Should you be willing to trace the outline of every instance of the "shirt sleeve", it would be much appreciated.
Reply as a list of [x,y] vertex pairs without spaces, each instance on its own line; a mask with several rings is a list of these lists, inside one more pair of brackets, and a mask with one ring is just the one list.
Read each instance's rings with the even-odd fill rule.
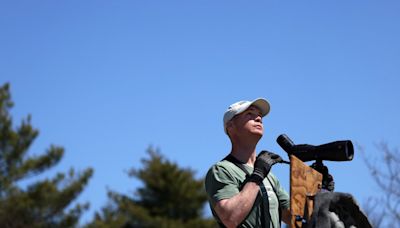
[[271,176],[273,180],[275,189],[276,189],[276,193],[278,197],[281,208],[286,209],[288,209],[290,206],[290,198],[288,194],[285,189],[281,186],[279,181],[277,177],[271,173]]
[[223,199],[227,199],[232,197],[239,193],[238,184],[237,180],[232,175],[226,168],[218,164],[211,167],[206,176],[205,185],[206,191],[209,198],[213,204]]

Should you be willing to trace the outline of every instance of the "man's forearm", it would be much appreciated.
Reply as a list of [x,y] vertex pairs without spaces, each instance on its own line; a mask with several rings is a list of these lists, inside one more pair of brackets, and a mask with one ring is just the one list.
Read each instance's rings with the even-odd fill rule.
[[259,185],[254,182],[247,182],[240,193],[229,199],[225,199],[220,201],[216,203],[215,208],[214,208],[218,216],[227,227],[237,227],[246,217],[252,208],[256,198],[259,192]]

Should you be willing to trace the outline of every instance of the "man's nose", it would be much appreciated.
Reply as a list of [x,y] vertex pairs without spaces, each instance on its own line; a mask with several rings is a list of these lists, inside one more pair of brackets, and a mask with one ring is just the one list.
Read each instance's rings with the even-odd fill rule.
[[260,122],[262,122],[262,117],[258,115],[257,116],[255,119],[255,121]]

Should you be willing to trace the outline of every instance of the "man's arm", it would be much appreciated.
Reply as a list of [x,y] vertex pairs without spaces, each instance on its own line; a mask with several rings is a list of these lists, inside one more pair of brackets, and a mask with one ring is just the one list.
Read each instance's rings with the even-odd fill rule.
[[230,227],[237,227],[246,217],[252,208],[260,189],[258,184],[254,182],[247,182],[244,186],[242,190],[236,195],[229,199],[225,199],[218,201],[215,205],[214,209],[218,216],[224,224],[225,226]]
[[263,151],[258,155],[254,165],[254,171],[250,176],[247,182],[239,193],[231,198],[218,201],[215,205],[214,209],[223,223],[228,227],[237,227],[246,217],[252,208],[254,204],[256,198],[260,190],[259,186],[269,172],[272,166],[273,165],[283,160],[279,155],[267,151]]

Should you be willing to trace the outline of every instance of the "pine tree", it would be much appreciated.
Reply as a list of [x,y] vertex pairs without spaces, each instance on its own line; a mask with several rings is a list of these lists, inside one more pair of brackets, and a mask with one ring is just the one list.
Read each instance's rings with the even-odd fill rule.
[[142,181],[143,186],[137,189],[134,196],[128,196],[110,191],[108,194],[110,201],[108,205],[102,209],[101,213],[96,213],[94,221],[87,227],[122,227],[126,228],[147,227],[151,228],[166,227],[176,228],[185,227],[217,227],[213,219],[204,218],[202,214],[204,205],[207,200],[206,194],[203,185],[203,179],[196,180],[194,176],[195,172],[190,169],[184,169],[164,158],[159,152],[149,147],[148,151],[149,159],[142,159],[143,169],[131,169],[129,173],[130,177],[138,178]]
[[61,173],[56,174],[52,179],[38,180],[30,184],[26,187],[21,187],[20,181],[34,177],[53,167],[62,159],[64,152],[63,148],[53,145],[42,155],[28,156],[28,150],[39,133],[37,129],[33,128],[31,124],[31,117],[29,116],[22,121],[21,125],[14,129],[9,111],[13,106],[8,83],[0,87],[0,227],[7,228],[15,228],[30,227],[34,228],[51,227],[75,227],[83,211],[88,208],[88,204],[82,204],[70,205],[82,191],[92,175],[93,171],[89,168],[78,174],[71,168],[67,174]]

